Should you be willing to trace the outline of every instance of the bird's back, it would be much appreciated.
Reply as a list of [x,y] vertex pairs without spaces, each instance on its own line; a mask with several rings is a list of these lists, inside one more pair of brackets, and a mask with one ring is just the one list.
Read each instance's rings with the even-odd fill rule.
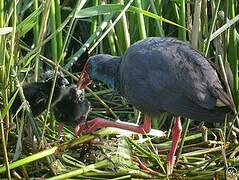
[[[49,95],[48,91],[44,85],[44,83],[35,82],[33,83],[32,83],[24,85],[23,89],[24,95],[30,106],[33,114],[33,116],[37,116],[43,112],[46,108],[48,99],[48,95]],[[18,94],[15,99],[13,104],[11,108],[14,114],[18,110],[22,103],[21,100],[20,95]]]
[[206,59],[198,52],[191,48],[189,44],[172,38],[157,38],[155,37],[142,40],[134,44],[128,49],[123,57],[120,68],[120,93],[124,96],[138,109],[150,115],[157,115],[159,112],[164,111],[170,112],[176,115],[192,118],[196,120],[214,121],[219,120],[223,120],[225,116],[225,111],[220,108],[216,107],[218,100],[224,102],[225,106],[233,106],[233,103],[224,91],[220,81],[216,72]]
[[[24,85],[23,88],[24,95],[26,99],[29,103],[30,107],[34,117],[35,117],[41,114],[47,107],[49,101],[52,85],[53,84],[52,80],[48,81],[34,82]],[[60,86],[55,86],[53,95],[51,103],[54,104],[54,102],[61,98],[62,93],[64,88]],[[20,96],[20,94],[18,94],[15,99],[13,104],[11,108],[14,114],[18,110],[22,103]]]

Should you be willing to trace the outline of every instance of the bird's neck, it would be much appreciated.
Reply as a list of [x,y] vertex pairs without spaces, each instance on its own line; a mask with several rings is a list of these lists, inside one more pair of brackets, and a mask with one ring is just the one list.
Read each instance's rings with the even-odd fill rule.
[[120,85],[118,84],[120,83],[119,78],[119,68],[121,60],[121,59],[122,58],[117,56],[105,62],[102,62],[101,68],[104,68],[99,71],[104,73],[98,76],[97,75],[97,79],[101,81],[107,85],[111,88],[115,90],[118,90]]

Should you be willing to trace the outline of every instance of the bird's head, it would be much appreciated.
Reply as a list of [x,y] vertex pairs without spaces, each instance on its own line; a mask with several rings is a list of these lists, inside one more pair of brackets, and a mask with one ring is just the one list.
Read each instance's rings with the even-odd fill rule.
[[[69,85],[69,81],[65,78],[64,74],[60,71],[59,70],[56,74],[57,78],[56,76],[56,87],[64,87],[68,85]],[[44,73],[42,78],[44,82],[48,82],[52,83],[54,79],[55,75],[55,71],[53,70],[49,70]]]
[[78,83],[78,87],[81,89],[83,89],[87,87],[91,82],[91,80],[94,80],[101,81],[108,85],[112,87],[114,87],[114,78],[120,61],[120,57],[108,55],[109,54],[97,54],[99,55],[92,56],[89,58],[81,74],[80,79]]

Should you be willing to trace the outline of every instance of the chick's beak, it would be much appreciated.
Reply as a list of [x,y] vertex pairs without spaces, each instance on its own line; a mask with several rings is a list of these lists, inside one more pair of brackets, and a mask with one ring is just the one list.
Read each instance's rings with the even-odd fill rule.
[[81,89],[85,89],[90,83],[91,85],[92,80],[91,82],[89,75],[85,69],[85,67],[81,74],[80,78],[78,82],[78,88]]

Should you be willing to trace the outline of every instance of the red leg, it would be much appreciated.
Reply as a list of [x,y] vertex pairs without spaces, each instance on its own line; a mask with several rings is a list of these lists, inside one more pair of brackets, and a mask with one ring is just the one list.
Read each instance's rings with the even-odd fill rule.
[[149,168],[136,156],[133,158],[134,161],[138,163],[139,168],[148,172],[149,172],[154,175],[158,175],[159,173]]
[[27,137],[23,139],[27,141],[25,142],[31,143],[29,144],[34,144],[34,142],[32,130],[31,126],[29,126],[26,128],[27,136]]
[[60,141],[60,136],[64,128],[64,123],[59,123],[58,128],[57,142],[59,145]]
[[168,174],[172,174],[173,170],[173,168],[175,161],[175,155],[176,151],[181,135],[182,129],[180,117],[176,117],[176,121],[174,126],[172,130],[172,142],[169,154],[167,167],[168,169]]
[[148,133],[151,129],[151,119],[149,116],[145,115],[143,125],[139,125],[139,126],[123,122],[114,122],[100,118],[96,118],[92,120],[87,122],[88,123],[78,125],[75,129],[75,133],[79,136],[85,129],[88,132],[93,132],[100,128],[112,127],[122,129],[127,130],[141,134]]

